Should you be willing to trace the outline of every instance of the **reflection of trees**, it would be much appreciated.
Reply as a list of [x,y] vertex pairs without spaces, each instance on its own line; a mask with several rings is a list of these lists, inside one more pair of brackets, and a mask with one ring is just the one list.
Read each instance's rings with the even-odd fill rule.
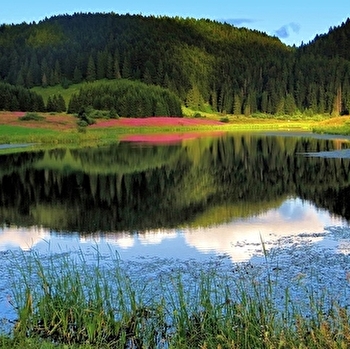
[[0,178],[0,216],[6,221],[20,225],[36,224],[57,230],[78,231],[82,232],[93,231],[139,230],[163,227],[174,227],[185,224],[214,224],[226,221],[233,217],[252,215],[278,205],[287,196],[296,196],[313,201],[317,205],[350,219],[350,205],[346,200],[350,191],[349,161],[340,159],[307,158],[299,154],[307,151],[328,150],[333,148],[333,141],[314,139],[241,134],[234,137],[230,135],[214,139],[206,138],[183,142],[182,145],[167,147],[148,146],[144,147],[121,143],[108,147],[13,154],[1,157]]

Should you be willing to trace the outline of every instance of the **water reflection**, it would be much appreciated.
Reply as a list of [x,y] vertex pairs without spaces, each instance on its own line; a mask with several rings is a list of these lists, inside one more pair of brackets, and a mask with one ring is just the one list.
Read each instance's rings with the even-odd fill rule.
[[186,241],[189,245],[194,246],[199,250],[205,252],[215,250],[216,253],[221,253],[228,254],[233,261],[248,261],[254,254],[262,255],[262,242],[267,247],[273,247],[288,242],[294,242],[300,238],[300,234],[307,235],[307,241],[318,242],[326,238],[318,234],[323,231],[326,226],[343,225],[347,223],[340,217],[331,216],[327,211],[317,209],[313,204],[297,199],[288,199],[279,207],[249,218],[236,219],[226,224],[210,228],[204,232],[200,229],[196,229],[186,236]]
[[236,134],[213,138],[208,137],[189,140],[170,146],[146,146],[119,143],[108,147],[42,151],[0,156],[0,225],[0,249],[19,248],[58,249],[77,248],[88,249],[95,244],[102,248],[116,247],[122,258],[137,258],[141,256],[153,256],[177,258],[197,258],[217,254],[227,254],[235,261],[248,259],[261,248],[261,238],[268,244],[277,244],[283,236],[286,244],[289,237],[308,233],[308,240],[325,243],[324,237],[312,235],[323,231],[326,225],[346,225],[350,217],[350,174],[349,159],[339,158],[309,157],[300,154],[347,149],[348,143],[337,140],[317,139],[306,136],[292,136],[253,134]]
[[0,230],[0,251],[5,251],[7,250],[19,248],[24,251],[28,251],[35,246],[40,242],[44,241],[48,241],[50,237],[50,232],[46,229],[40,228],[35,226],[33,227],[5,227]]
[[[277,246],[283,243],[293,243],[302,236],[306,236],[308,242],[319,243],[331,243],[325,235],[320,234],[326,226],[347,225],[343,218],[332,216],[325,210],[318,209],[310,203],[297,199],[289,198],[280,207],[249,218],[235,219],[228,223],[210,227],[186,228],[181,229],[148,231],[140,233],[114,232],[99,234],[82,235],[76,234],[66,235],[35,227],[25,228],[6,227],[0,230],[0,251],[15,248],[26,250],[33,248],[45,253],[82,250],[86,252],[97,246],[101,252],[110,251],[111,248],[116,250],[122,259],[138,259],[142,256],[178,259],[199,259],[205,255],[228,255],[233,262],[248,261],[254,256],[263,254],[262,247],[262,240],[267,248]],[[346,242],[341,241],[333,247],[345,251]]]

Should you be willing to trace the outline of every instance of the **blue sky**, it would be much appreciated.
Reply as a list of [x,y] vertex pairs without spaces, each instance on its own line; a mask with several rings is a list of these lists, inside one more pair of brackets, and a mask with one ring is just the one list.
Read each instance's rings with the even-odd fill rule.
[[338,26],[350,16],[350,5],[349,0],[284,0],[242,0],[238,1],[230,0],[179,0],[175,1],[153,0],[70,0],[49,1],[45,0],[12,0],[3,2],[0,7],[0,22],[9,24],[16,23],[38,21],[57,14],[71,14],[75,12],[113,12],[123,14],[163,15],[200,18],[206,18],[223,21],[236,25],[265,32],[270,35],[277,36],[286,44],[299,46],[301,42],[307,43],[314,38],[316,34],[327,33],[330,27]]

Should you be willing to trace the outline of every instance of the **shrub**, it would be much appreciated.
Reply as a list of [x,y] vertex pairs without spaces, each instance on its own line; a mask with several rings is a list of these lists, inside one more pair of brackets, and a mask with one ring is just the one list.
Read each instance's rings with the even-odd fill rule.
[[227,116],[225,117],[220,118],[220,121],[226,123],[230,122],[229,121],[229,119]]
[[114,108],[112,108],[109,112],[109,118],[115,119],[119,119],[119,116]]
[[84,120],[79,120],[78,119],[77,124],[80,128],[83,127],[87,127],[89,124]]
[[80,133],[84,133],[85,135],[86,131],[86,126],[87,126],[86,122],[82,121],[78,121],[77,125],[78,125],[77,131]]
[[40,121],[45,119],[45,117],[37,114],[37,113],[32,112],[28,112],[23,116],[19,117],[18,119],[22,121]]
[[86,108],[82,107],[78,114],[79,121],[78,119],[77,123],[79,127],[85,127],[89,125],[91,125],[95,123],[95,121],[91,115],[92,112],[91,109]]
[[105,110],[100,110],[89,107],[85,110],[87,117],[95,119],[108,119],[109,117],[109,112]]

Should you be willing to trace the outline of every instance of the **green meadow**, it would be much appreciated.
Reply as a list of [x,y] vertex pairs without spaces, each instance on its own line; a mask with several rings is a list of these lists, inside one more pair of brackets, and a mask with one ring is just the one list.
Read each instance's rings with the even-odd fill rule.
[[67,107],[72,94],[77,93],[78,93],[80,88],[87,83],[80,83],[78,84],[73,84],[66,88],[63,88],[60,84],[53,86],[44,87],[36,86],[38,87],[33,87],[32,90],[33,91],[39,94],[43,97],[45,104],[46,104],[49,97],[55,95],[61,94],[64,99]]

